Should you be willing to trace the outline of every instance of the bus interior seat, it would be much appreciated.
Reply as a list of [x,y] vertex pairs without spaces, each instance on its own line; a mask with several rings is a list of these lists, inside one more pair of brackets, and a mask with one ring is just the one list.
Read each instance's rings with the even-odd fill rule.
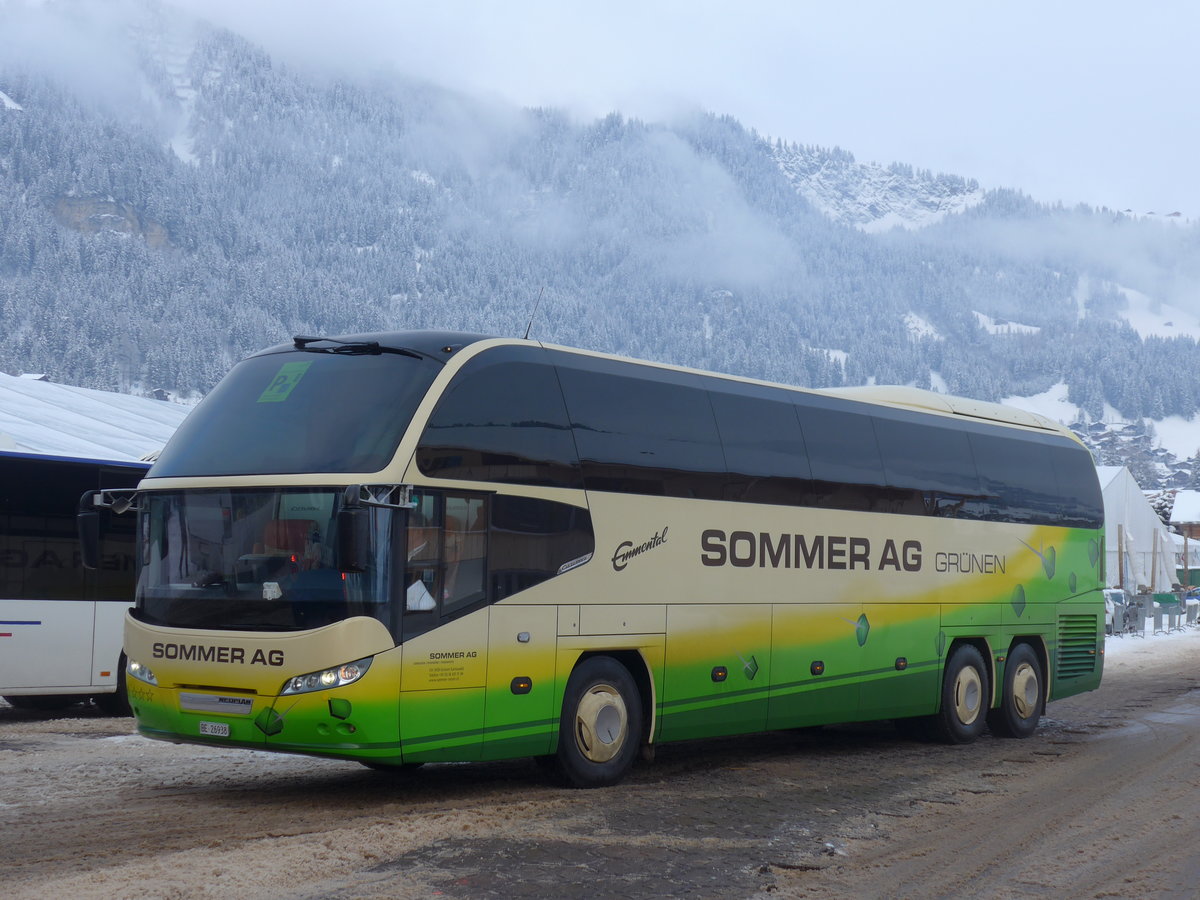
[[294,555],[301,558],[304,554],[307,541],[316,529],[316,522],[308,519],[290,519],[286,520],[270,520],[264,528],[263,541],[254,548],[256,553],[271,555]]

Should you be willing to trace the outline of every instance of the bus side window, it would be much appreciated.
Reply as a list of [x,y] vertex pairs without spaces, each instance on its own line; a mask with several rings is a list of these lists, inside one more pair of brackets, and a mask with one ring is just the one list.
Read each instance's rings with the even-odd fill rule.
[[485,502],[482,497],[446,495],[446,526],[445,530],[446,570],[443,592],[444,612],[450,612],[486,598],[487,515]]
[[427,493],[417,496],[417,505],[410,511],[406,555],[406,610],[410,612],[426,612],[436,608],[436,598],[440,592],[441,554],[440,496]]
[[439,608],[443,614],[450,614],[486,598],[487,507],[483,496],[431,493],[419,494],[416,507],[410,510],[407,549],[406,610],[410,612],[428,612]]

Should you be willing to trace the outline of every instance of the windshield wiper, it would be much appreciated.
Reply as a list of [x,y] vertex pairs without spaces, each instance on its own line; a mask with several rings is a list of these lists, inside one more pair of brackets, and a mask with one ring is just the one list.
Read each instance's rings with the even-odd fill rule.
[[[417,359],[423,358],[420,354],[401,348],[383,347],[376,341],[342,341],[332,338],[297,335],[293,338],[295,349],[311,352],[319,352],[352,355],[377,355],[383,353],[392,353],[406,356]],[[329,344],[334,346],[309,346],[316,343]]]

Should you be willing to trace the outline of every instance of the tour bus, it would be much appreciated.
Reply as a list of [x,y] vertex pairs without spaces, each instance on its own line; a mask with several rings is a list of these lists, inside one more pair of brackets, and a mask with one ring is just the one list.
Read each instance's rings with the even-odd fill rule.
[[984,731],[1021,738],[1034,732],[1047,701],[1096,688],[1101,679],[1104,617],[1101,495],[1090,454],[1070,433],[1045,417],[905,387],[805,390],[532,342],[453,333],[404,333],[297,338],[238,363],[180,427],[136,491],[84,497],[86,507],[138,507],[138,584],[125,630],[130,700],[140,734],[158,739],[342,757],[377,768],[532,756],[553,763],[568,784],[585,787],[614,784],[661,742],[866,720],[888,720],[952,743],[969,743]]
[[129,715],[124,693],[123,622],[134,595],[134,521],[104,512],[100,525],[99,566],[92,572],[82,566],[75,519],[81,493],[91,490],[135,487],[148,470],[148,463],[111,461],[0,451],[0,694],[10,705],[24,709],[55,709],[93,696],[100,707],[114,715]]

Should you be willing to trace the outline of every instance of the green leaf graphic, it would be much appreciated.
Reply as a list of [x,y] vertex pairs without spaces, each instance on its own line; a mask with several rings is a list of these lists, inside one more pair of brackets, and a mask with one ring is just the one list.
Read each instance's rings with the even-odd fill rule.
[[255,718],[255,725],[266,735],[271,736],[281,733],[284,727],[284,719],[272,708],[266,708]]
[[347,719],[351,715],[352,709],[352,704],[348,700],[341,698],[331,698],[328,702],[329,711],[331,716],[343,720]]
[[1015,614],[1020,618],[1026,606],[1026,598],[1025,591],[1022,585],[1017,585],[1013,592],[1011,600],[1011,604]]
[[867,641],[870,629],[870,624],[865,614],[861,614],[856,625],[856,635],[857,641],[860,647],[864,646]]

